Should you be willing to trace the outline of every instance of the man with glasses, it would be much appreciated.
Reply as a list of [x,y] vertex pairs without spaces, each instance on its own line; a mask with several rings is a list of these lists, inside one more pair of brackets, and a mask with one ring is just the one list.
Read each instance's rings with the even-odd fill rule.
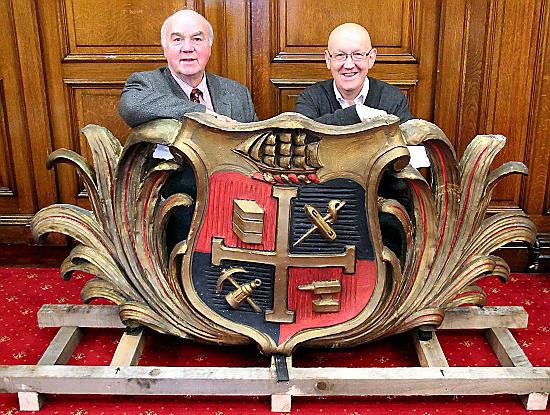
[[[370,36],[365,28],[355,23],[345,23],[335,28],[330,34],[325,57],[327,68],[331,71],[333,79],[319,82],[309,87],[297,98],[296,111],[321,123],[335,125],[349,125],[361,122],[380,115],[391,114],[398,116],[401,123],[413,118],[409,110],[407,99],[399,89],[384,82],[367,76],[369,70],[373,67],[376,57],[376,49],[372,47]],[[386,213],[380,213],[379,218],[382,231],[383,244],[389,247],[400,259],[404,251],[405,238],[402,227],[396,218]],[[406,206],[409,204],[403,181],[396,179],[385,173],[379,186],[379,196],[398,200]],[[423,148],[419,148],[421,162],[412,164],[418,166],[429,165]]]
[[337,27],[331,32],[328,42],[328,48],[325,52],[326,67],[332,72],[333,79],[316,83],[308,88],[297,98],[296,107],[297,112],[324,124],[341,125],[348,125],[358,123],[379,115],[392,114],[399,117],[401,123],[413,118],[409,110],[407,99],[399,89],[384,82],[367,76],[369,70],[373,67],[376,57],[376,49],[372,47],[370,36],[366,29],[360,25],[353,23],[346,23]]

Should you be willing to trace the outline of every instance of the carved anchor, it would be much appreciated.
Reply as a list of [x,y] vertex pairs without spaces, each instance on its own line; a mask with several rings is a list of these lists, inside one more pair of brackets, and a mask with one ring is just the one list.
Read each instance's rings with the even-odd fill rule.
[[316,230],[319,230],[324,238],[328,240],[334,240],[337,235],[330,225],[336,221],[338,212],[345,204],[345,202],[340,200],[330,200],[328,204],[328,212],[323,218],[320,213],[320,212],[311,205],[307,204],[304,207],[305,212],[314,225],[292,245],[297,246]]
[[254,290],[261,285],[261,279],[255,279],[252,281],[241,286],[235,280],[232,275],[236,273],[248,273],[244,268],[231,268],[229,269],[224,269],[218,279],[216,286],[216,292],[217,294],[221,293],[225,280],[229,281],[236,289],[225,296],[227,303],[234,309],[238,309],[244,300],[248,302],[248,303],[256,313],[260,313],[263,310],[250,298],[252,295]]
[[343,267],[344,273],[351,274],[355,272],[355,246],[345,246],[345,252],[338,254],[294,254],[289,252],[289,242],[291,203],[291,199],[297,196],[297,187],[282,187],[274,186],[272,192],[273,197],[278,199],[277,220],[277,230],[275,251],[265,251],[226,247],[222,238],[212,238],[212,264],[219,265],[223,259],[274,265],[275,271],[273,286],[273,309],[265,311],[265,320],[271,322],[290,323],[294,321],[295,312],[288,309],[288,276],[289,268],[330,267]]

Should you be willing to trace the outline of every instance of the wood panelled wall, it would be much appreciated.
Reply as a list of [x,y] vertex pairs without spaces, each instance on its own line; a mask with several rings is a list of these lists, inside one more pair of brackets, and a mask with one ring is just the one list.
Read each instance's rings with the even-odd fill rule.
[[[237,80],[250,88],[259,117],[263,119],[293,109],[296,97],[304,87],[331,76],[322,59],[328,34],[337,24],[348,21],[360,22],[369,29],[379,56],[371,75],[400,87],[408,97],[414,115],[435,122],[444,130],[460,154],[476,134],[499,133],[508,137],[507,145],[494,164],[512,160],[525,162],[531,171],[527,178],[511,177],[497,189],[493,210],[523,209],[533,218],[543,236],[550,234],[550,6],[547,1],[533,0],[348,0],[344,8],[336,0],[127,0],[123,2],[108,0],[0,0],[0,217],[0,243],[14,242],[33,243],[27,224],[36,210],[56,202],[88,205],[81,184],[72,169],[62,165],[49,172],[45,166],[46,157],[53,150],[64,147],[89,155],[87,145],[78,131],[88,123],[102,124],[123,142],[129,130],[117,114],[118,95],[129,73],[160,67],[164,62],[159,37],[159,29],[165,17],[180,8],[193,8],[206,16],[214,26],[215,40],[208,70]],[[51,243],[65,243],[61,238]]]

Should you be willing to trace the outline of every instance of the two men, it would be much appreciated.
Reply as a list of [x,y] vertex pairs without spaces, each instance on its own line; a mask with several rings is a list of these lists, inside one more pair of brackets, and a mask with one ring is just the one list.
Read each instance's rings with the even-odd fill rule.
[[[129,126],[133,127],[151,120],[161,118],[173,118],[182,120],[186,112],[206,112],[228,121],[249,122],[257,120],[250,94],[246,87],[234,81],[205,72],[205,68],[210,56],[213,39],[213,31],[210,23],[199,14],[191,10],[181,10],[167,18],[161,29],[161,41],[168,66],[152,71],[131,74],[122,92],[119,107],[120,114]],[[386,83],[367,76],[375,61],[376,51],[372,46],[369,34],[362,26],[352,23],[346,23],[337,27],[330,35],[325,59],[334,79],[318,83],[308,88],[298,97],[295,111],[325,124],[349,125],[386,113],[397,115],[402,122],[412,119],[406,98],[399,89]]]
[[[187,112],[205,112],[227,121],[251,122],[257,120],[250,94],[246,87],[234,81],[204,71],[211,53],[213,33],[210,23],[201,15],[191,10],[181,10],[166,19],[161,29],[161,41],[168,66],[152,71],[131,74],[122,92],[119,107],[120,116],[132,127],[158,118],[174,118],[182,121]],[[308,117],[326,124],[345,125],[357,123],[382,114],[395,114],[403,122],[412,118],[406,98],[399,89],[386,83],[367,76],[375,61],[376,51],[372,46],[369,34],[362,26],[350,22],[337,27],[330,35],[325,56],[327,68],[331,70],[333,80],[320,82],[308,88],[298,97],[296,111]],[[196,193],[193,173],[190,168],[184,168],[182,172],[172,176],[163,189],[163,196],[183,192],[195,197]],[[189,210],[172,216],[167,236],[169,248],[186,237],[190,226],[191,216]],[[154,156],[161,158],[172,158],[166,146],[158,146]],[[398,253],[401,238],[397,237],[394,249]]]

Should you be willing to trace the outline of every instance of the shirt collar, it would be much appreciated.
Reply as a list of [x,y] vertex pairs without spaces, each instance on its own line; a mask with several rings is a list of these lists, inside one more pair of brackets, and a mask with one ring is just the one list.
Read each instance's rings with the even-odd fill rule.
[[[360,92],[354,100],[354,104],[363,104],[367,96],[369,89],[369,79],[370,78],[366,77],[362,88]],[[336,98],[342,107],[342,108],[346,108],[352,105],[345,100],[340,92],[336,86],[336,84],[333,80],[333,87]]]
[[208,92],[208,90],[206,80],[206,73],[204,73],[203,77],[200,83],[195,87],[193,87],[189,85],[178,77],[171,71],[170,71],[172,76],[187,96],[188,98],[190,95],[191,91],[195,88],[199,89],[203,95],[204,97]]

